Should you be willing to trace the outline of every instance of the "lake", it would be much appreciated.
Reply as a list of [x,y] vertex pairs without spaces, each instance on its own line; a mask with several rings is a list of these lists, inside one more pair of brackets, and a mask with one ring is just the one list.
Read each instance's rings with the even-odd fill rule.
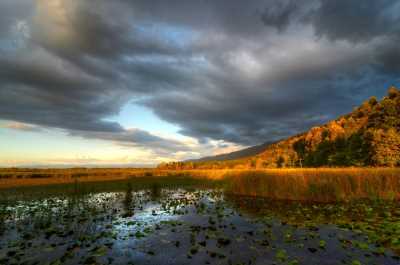
[[71,185],[48,187],[16,189],[1,192],[1,211],[0,264],[200,264],[348,264],[352,265],[367,264],[400,264],[395,241],[400,230],[400,206],[395,202],[369,202],[361,201],[343,204],[325,204],[276,201],[258,197],[234,196],[226,193],[220,185],[186,181],[160,181],[154,180],[99,184]]

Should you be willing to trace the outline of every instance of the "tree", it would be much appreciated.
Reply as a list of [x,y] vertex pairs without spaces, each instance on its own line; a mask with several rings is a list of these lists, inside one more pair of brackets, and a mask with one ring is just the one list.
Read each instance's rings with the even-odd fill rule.
[[306,142],[304,138],[301,139],[297,141],[293,144],[293,148],[297,154],[298,160],[298,165],[301,167],[303,167],[303,162],[306,156]]
[[282,156],[279,156],[277,161],[276,164],[277,162],[277,167],[280,168],[282,168],[284,165],[285,160],[284,159]]
[[371,144],[372,148],[372,161],[374,165],[379,166],[387,166],[392,167],[397,166],[400,160],[400,136],[398,132],[394,128],[390,128],[389,130],[380,129],[372,132],[372,140]]
[[257,163],[256,158],[255,160],[254,158],[250,160],[250,168],[256,168]]
[[378,101],[376,97],[374,96],[370,97],[370,98],[368,102],[370,106],[374,106],[379,103],[378,102]]
[[388,95],[390,99],[393,99],[400,96],[400,92],[396,87],[392,86],[391,86],[388,91]]

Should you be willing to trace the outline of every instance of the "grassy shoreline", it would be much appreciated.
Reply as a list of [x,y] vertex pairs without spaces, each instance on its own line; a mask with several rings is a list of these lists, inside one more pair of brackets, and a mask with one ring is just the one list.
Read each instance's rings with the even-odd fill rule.
[[252,196],[283,200],[316,201],[320,202],[343,201],[354,199],[379,199],[400,200],[400,168],[295,168],[252,170],[235,170],[231,169],[221,170],[170,170],[148,169],[80,169],[0,169],[0,189],[6,189],[30,186],[57,185],[69,184],[77,182],[83,183],[98,182],[123,181],[128,180],[135,182],[135,178],[146,178],[150,181],[154,178],[169,178],[180,177],[198,179],[209,181],[223,181],[227,193],[238,195]]

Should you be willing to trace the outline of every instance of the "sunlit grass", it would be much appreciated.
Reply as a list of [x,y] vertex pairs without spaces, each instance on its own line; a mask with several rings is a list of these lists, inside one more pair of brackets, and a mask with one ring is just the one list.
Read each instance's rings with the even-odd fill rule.
[[228,192],[241,195],[258,196],[266,197],[275,199],[292,200],[321,201],[337,201],[355,199],[400,199],[400,169],[378,168],[351,168],[345,169],[319,168],[317,169],[277,169],[257,171],[253,171],[231,172],[226,175],[228,186]]
[[218,181],[225,182],[226,192],[239,195],[268,197],[274,199],[287,200],[330,201],[337,201],[355,199],[400,199],[400,168],[306,168],[290,168],[286,169],[240,170],[231,169],[221,170],[169,170],[147,169],[47,169],[43,170],[9,169],[0,170],[0,188],[5,188],[37,185],[62,184],[72,185],[76,182],[82,183],[91,182],[98,182],[100,186],[106,181],[119,182],[132,181],[136,183],[152,182],[155,178],[162,182],[173,184],[179,179],[183,181],[197,180],[213,182]]

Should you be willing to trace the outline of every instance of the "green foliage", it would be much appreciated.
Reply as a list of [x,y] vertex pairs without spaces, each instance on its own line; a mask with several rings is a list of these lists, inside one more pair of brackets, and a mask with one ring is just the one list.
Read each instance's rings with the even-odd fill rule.
[[396,128],[399,132],[400,128],[400,93],[397,89],[393,88],[389,89],[388,97],[386,97],[379,103],[375,107],[370,115],[367,127],[377,129],[383,129],[387,130],[391,128]]
[[328,166],[364,166],[368,164],[370,160],[370,144],[361,132],[352,135],[348,138],[339,137],[334,141],[325,140],[320,143],[317,147],[315,151],[308,153],[305,158],[305,166],[313,167]]
[[288,256],[286,250],[282,249],[279,249],[277,252],[275,258],[276,256],[276,259],[282,262],[286,261],[288,258]]
[[308,154],[307,155],[305,159],[305,164],[306,166],[310,166],[319,167],[328,164],[328,159],[330,154],[334,153],[333,146],[330,141],[324,140],[318,145],[316,150],[315,151]]
[[301,139],[297,141],[293,144],[293,148],[297,154],[298,158],[296,165],[302,167],[302,162],[305,159],[307,150],[306,149],[306,142],[304,138],[301,138]]

